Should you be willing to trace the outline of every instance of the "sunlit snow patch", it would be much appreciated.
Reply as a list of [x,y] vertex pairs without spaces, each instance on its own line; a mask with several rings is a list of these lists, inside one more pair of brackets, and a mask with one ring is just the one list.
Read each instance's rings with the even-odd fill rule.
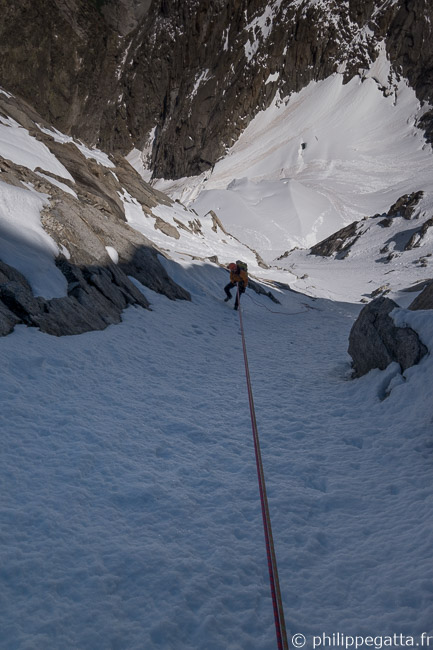
[[[332,214],[333,207],[328,199],[315,190],[310,190],[297,181],[289,178],[255,183],[245,178],[233,182],[224,190],[210,190],[202,193],[194,204],[197,211],[201,214],[213,209],[223,222],[227,222],[227,214],[230,214],[230,232],[242,241],[246,241],[266,258],[273,259],[276,251],[282,252],[296,246],[314,244],[328,216]],[[305,215],[301,220],[300,214]]]
[[117,250],[113,247],[109,246],[105,246],[105,248],[109,256],[113,262],[114,264],[118,264],[119,258],[119,256]]
[[76,199],[78,199],[78,196],[74,190],[64,183],[61,182],[49,175],[41,172],[36,172],[37,175],[47,180],[54,185],[65,192],[70,194]]
[[114,168],[115,166],[111,161],[106,153],[103,152],[96,148],[90,148],[75,140],[73,138],[62,133],[53,127],[48,129],[38,125],[38,128],[43,132],[51,136],[55,141],[63,144],[68,143],[73,143],[87,159],[94,159],[97,163],[109,168]]
[[11,98],[12,96],[11,94],[4,90],[5,89],[0,88],[0,94],[2,94],[6,96],[7,98]]
[[152,172],[150,169],[150,164],[152,156],[152,151],[155,138],[156,127],[153,127],[149,133],[145,146],[141,151],[135,148],[130,151],[126,157],[126,159],[130,164],[141,176],[146,182],[150,182],[152,177]]
[[29,134],[27,130],[21,126],[14,119],[0,116],[0,151],[2,156],[16,164],[21,165],[33,170],[39,167],[45,171],[73,181],[75,181],[68,171],[56,158],[45,145]]
[[[126,159],[129,163],[140,175],[146,182],[150,182],[152,176],[152,172],[147,168],[146,168],[144,163],[147,159],[147,148],[143,152],[135,148],[130,151],[126,157]],[[151,146],[150,149],[151,152]]]

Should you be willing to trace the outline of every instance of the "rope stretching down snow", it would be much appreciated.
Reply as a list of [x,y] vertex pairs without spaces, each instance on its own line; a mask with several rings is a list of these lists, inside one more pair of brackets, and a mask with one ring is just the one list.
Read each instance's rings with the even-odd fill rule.
[[266,547],[268,567],[276,633],[278,646],[278,650],[288,650],[288,645],[286,628],[276,560],[266,489],[260,446],[249,369],[242,315],[239,299],[239,286],[236,294],[239,305],[239,317],[245,366],[245,370],[253,435],[261,505]]

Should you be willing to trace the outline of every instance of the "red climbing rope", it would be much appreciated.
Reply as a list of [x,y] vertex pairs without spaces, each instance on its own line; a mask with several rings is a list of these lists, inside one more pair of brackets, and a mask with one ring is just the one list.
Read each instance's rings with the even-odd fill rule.
[[[239,314],[247,386],[252,428],[261,504],[267,556],[268,567],[276,633],[278,646],[278,650],[288,650],[287,633],[285,623],[282,600],[279,582],[276,557],[275,552],[266,489],[260,446],[249,369],[242,315],[242,310],[239,303]],[[239,302],[240,296],[238,287],[237,300]]]

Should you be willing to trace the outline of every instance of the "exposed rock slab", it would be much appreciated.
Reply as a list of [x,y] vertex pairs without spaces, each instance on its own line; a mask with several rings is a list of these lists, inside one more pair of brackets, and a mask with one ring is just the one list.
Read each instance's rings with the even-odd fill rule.
[[334,254],[340,254],[346,251],[356,242],[359,237],[358,227],[360,222],[356,221],[351,224],[341,229],[324,240],[315,245],[310,249],[310,253],[314,255],[328,257]]
[[424,195],[424,191],[418,191],[410,194],[406,194],[400,197],[390,208],[387,214],[388,218],[394,218],[400,216],[409,221],[413,216],[416,208],[418,204]]

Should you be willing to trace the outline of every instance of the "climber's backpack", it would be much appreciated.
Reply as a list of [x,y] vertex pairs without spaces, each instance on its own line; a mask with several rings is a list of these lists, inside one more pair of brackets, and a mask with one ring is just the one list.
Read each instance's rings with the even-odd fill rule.
[[236,264],[240,270],[244,270],[246,273],[248,270],[248,268],[247,263],[244,262],[240,260],[238,260],[237,259]]

